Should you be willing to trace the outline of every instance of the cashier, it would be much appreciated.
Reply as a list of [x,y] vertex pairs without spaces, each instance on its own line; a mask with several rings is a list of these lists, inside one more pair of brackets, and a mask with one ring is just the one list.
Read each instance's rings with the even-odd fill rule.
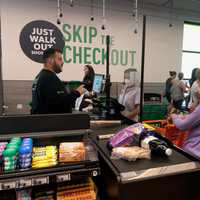
[[63,69],[63,63],[62,52],[58,49],[51,48],[44,51],[43,58],[44,64],[43,68],[36,77],[33,83],[32,88],[32,105],[31,114],[47,114],[64,113],[68,113],[72,112],[72,107],[75,103],[76,99],[82,94],[84,93],[85,89],[82,85],[75,90],[70,91],[63,83],[58,77],[57,74],[61,73]]
[[130,68],[124,71],[124,85],[120,93],[118,101],[125,107],[125,109],[121,114],[125,117],[129,119],[134,121],[138,121],[138,117],[140,105],[140,91],[138,78],[138,74],[136,70],[137,69]]

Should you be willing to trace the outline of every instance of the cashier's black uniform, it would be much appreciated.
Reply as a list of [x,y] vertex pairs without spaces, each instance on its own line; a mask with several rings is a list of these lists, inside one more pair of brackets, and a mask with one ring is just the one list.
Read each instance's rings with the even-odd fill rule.
[[32,107],[31,114],[47,114],[64,113],[68,113],[72,112],[72,107],[76,100],[80,95],[78,91],[69,91],[69,90],[62,82],[57,76],[54,72],[50,71],[51,70],[42,69],[38,75],[37,75],[32,87]]

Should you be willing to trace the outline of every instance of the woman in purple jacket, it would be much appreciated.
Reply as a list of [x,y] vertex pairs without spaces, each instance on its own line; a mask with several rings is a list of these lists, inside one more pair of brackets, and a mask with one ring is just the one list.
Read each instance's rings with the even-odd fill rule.
[[200,103],[193,112],[188,115],[184,116],[184,117],[179,115],[173,114],[172,113],[171,117],[175,126],[181,130],[188,130],[189,132],[187,138],[184,143],[183,148],[186,152],[190,153],[198,157],[200,157]]

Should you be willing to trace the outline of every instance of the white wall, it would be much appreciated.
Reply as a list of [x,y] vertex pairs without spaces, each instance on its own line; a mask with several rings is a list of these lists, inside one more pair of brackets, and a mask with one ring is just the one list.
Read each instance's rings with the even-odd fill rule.
[[173,70],[181,73],[182,50],[183,30],[183,26],[184,22],[181,20],[173,21],[173,27],[169,27],[169,20],[167,19],[152,17],[148,17],[147,19],[146,36],[147,34],[146,43],[145,66],[145,82],[163,82],[169,75],[169,70]]
[[[33,80],[36,75],[43,65],[32,61],[23,54],[19,42],[19,35],[24,25],[34,20],[46,20],[56,24],[56,1],[44,0],[3,0],[1,3],[2,46],[3,60],[2,64],[3,68],[3,80]],[[180,71],[181,66],[183,26],[183,21],[173,21],[174,27],[172,28],[168,28],[168,20],[157,17],[147,17],[147,23],[145,73],[145,82],[163,82],[168,75],[168,70],[173,70]],[[136,52],[134,67],[139,69],[141,65],[142,28],[142,22],[140,18],[140,25],[138,34],[133,34],[134,26],[134,21],[130,14],[114,11],[110,9],[106,12],[107,16],[107,20],[106,25],[107,29],[104,33],[101,29],[102,20],[101,19],[101,10],[96,8],[94,9],[95,17],[95,22],[90,22],[90,8],[86,7],[79,7],[77,4],[74,8],[70,8],[68,5],[64,5],[64,14],[63,23],[74,24],[78,24],[88,26],[95,26],[98,31],[98,35],[91,47],[97,47],[102,48],[106,46],[101,44],[101,34],[112,34],[115,38],[112,48],[127,50],[135,50]],[[81,80],[83,76],[82,68],[83,64],[65,64],[64,72],[60,75],[63,80]],[[123,71],[130,66],[124,66],[118,65],[116,66],[111,66],[111,71],[112,81],[122,81],[123,77]],[[99,73],[105,73],[105,65],[99,65],[95,67],[95,71]],[[89,44],[81,44],[70,42],[69,45],[82,46],[89,46]]]

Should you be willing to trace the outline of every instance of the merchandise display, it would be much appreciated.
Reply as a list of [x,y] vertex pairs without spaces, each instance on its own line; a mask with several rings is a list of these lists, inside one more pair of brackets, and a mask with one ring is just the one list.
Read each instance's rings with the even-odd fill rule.
[[55,146],[47,146],[43,147],[35,147],[33,148],[32,163],[32,168],[36,169],[38,168],[42,168],[49,167],[57,165],[57,147]]
[[83,142],[64,142],[66,143],[61,143],[59,147],[59,162],[71,162],[80,161],[84,161],[86,156],[86,150],[85,146]]
[[95,186],[92,180],[93,179],[88,178],[86,182],[85,180],[82,184],[81,182],[77,184],[71,185],[66,186],[58,187],[57,191],[57,200],[96,200],[96,191]]
[[16,200],[32,200],[31,193],[31,189],[26,189],[28,190],[22,190],[16,191]]
[[22,142],[22,139],[18,137],[14,137],[16,138],[12,138],[9,143],[7,142],[1,142],[0,145],[0,165],[2,170],[7,171],[12,171],[18,169],[26,169],[31,167],[32,157],[32,152],[33,142],[31,138],[24,138]]
[[23,169],[30,168],[32,163],[31,164],[32,160],[32,156],[33,140],[30,138],[24,138],[20,147],[19,152],[19,165],[20,169]]
[[[0,118],[1,125],[0,128],[1,135],[0,146],[0,165],[1,169],[0,176],[0,199],[9,200],[55,200],[57,195],[57,189],[66,186],[63,190],[59,190],[59,192],[65,192],[67,198],[69,193],[68,190],[75,195],[70,197],[77,197],[77,200],[95,200],[96,198],[94,188],[89,181],[84,181],[93,176],[96,183],[100,174],[100,167],[97,152],[93,143],[88,136],[89,122],[90,118],[85,114],[78,114],[74,115],[66,114],[61,115],[32,116],[10,117]],[[60,197],[64,198],[64,196],[60,193]],[[6,124],[11,124],[12,126],[4,125]],[[28,132],[27,133],[27,129],[32,131]],[[26,123],[26,127],[22,126]]]
[[13,171],[18,169],[22,170],[31,168],[36,169],[50,167],[54,166],[58,164],[58,157],[60,163],[73,162],[84,161],[86,158],[86,148],[84,142],[64,142],[59,144],[59,154],[57,146],[53,145],[45,146],[33,146],[33,138],[12,138],[9,143],[7,142],[0,142],[0,163],[1,171]]

